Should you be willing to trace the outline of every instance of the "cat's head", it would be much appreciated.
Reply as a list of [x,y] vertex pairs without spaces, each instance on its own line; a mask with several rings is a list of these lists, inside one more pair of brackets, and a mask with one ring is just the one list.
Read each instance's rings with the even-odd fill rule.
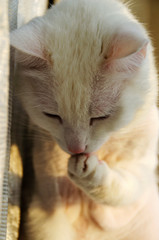
[[[21,93],[22,101],[28,114],[35,124],[48,131],[58,143],[62,149],[71,154],[75,154],[84,152],[89,153],[95,151],[110,137],[112,133],[127,125],[134,119],[137,112],[144,102],[145,97],[149,86],[148,76],[149,72],[148,61],[148,49],[149,47],[147,37],[142,27],[125,16],[116,16],[114,20],[107,16],[100,16],[98,12],[88,11],[89,7],[84,10],[83,6],[71,10],[70,7],[67,12],[60,4],[56,7],[52,9],[43,17],[37,18],[15,31],[11,35],[11,45],[17,49],[16,57],[19,64],[20,77],[18,81],[18,89]],[[63,2],[66,4],[68,0]]]

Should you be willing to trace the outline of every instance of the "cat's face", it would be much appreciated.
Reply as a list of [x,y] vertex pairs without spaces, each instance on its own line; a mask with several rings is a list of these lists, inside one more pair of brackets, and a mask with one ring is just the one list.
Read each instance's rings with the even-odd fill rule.
[[116,73],[103,74],[101,69],[100,60],[98,66],[98,71],[94,72],[90,72],[88,67],[84,73],[81,64],[70,69],[69,64],[66,69],[56,69],[56,57],[54,53],[54,64],[41,71],[37,72],[37,74],[34,68],[34,75],[31,69],[31,77],[28,77],[29,69],[26,75],[25,83],[20,87],[22,92],[27,94],[22,94],[22,101],[33,122],[49,132],[63,150],[70,154],[85,153],[90,153],[95,151],[104,143],[105,143],[111,134],[127,124],[133,119],[137,110],[141,104],[140,96],[141,92],[139,88],[132,84],[128,84],[126,79],[119,79],[118,74]]
[[[130,24],[127,29],[124,27],[120,32],[116,25],[113,30],[108,27],[106,35],[102,22],[96,23],[93,20],[86,22],[88,16],[84,17],[85,25],[77,21],[75,12],[75,18],[68,24],[61,21],[61,15],[59,19],[56,14],[53,26],[49,23],[51,16],[49,11],[48,20],[46,15],[42,22],[38,19],[28,24],[20,30],[13,32],[11,40],[12,45],[23,53],[19,53],[19,60],[22,70],[23,79],[23,84],[19,81],[19,88],[22,93],[22,100],[26,110],[30,116],[34,123],[48,131],[58,143],[63,150],[71,154],[83,153],[90,153],[96,151],[109,137],[114,132],[130,123],[133,119],[137,111],[143,102],[147,88],[147,82],[144,86],[139,80],[146,77],[146,59],[147,43],[142,35],[143,33],[138,34],[137,25]],[[30,40],[32,44],[26,44],[27,37]],[[45,32],[45,39],[42,40],[42,36]]]
[[[26,74],[24,84],[20,86],[20,92],[22,92],[22,101],[33,122],[49,132],[61,147],[65,151],[71,154],[80,153],[84,152],[89,153],[96,151],[108,138],[112,132],[118,129],[120,125],[119,118],[122,122],[121,118],[123,110],[120,102],[122,90],[122,84],[118,84],[113,81],[109,81],[112,76],[105,76],[91,72],[89,75],[86,68],[86,73],[80,72],[80,68],[73,68],[70,74],[63,71],[57,73],[55,65],[56,59],[54,54],[54,66],[43,70],[38,72],[34,69],[34,78],[32,69],[30,73],[32,75],[28,77],[29,69]],[[69,65],[66,71],[70,71]]]

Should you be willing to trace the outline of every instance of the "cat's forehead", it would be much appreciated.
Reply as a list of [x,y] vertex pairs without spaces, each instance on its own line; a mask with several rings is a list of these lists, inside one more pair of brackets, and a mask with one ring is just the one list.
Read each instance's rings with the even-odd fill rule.
[[55,82],[54,85],[54,92],[56,101],[58,104],[58,110],[60,114],[70,122],[74,121],[72,120],[74,119],[77,123],[77,119],[85,119],[88,117],[89,113],[89,108],[91,101],[91,86],[92,76],[88,74],[82,75],[84,74],[74,74],[74,71],[72,71],[72,74],[62,74],[58,75],[55,74],[53,81]]
[[[58,109],[59,113],[63,115],[70,123],[74,119],[77,123],[77,118],[80,122],[80,119],[84,120],[91,116],[97,116],[104,115],[110,108],[113,103],[114,99],[113,93],[116,91],[113,87],[113,83],[111,83],[111,77],[106,75],[103,78],[101,71],[101,55],[100,57],[101,49],[101,41],[95,44],[95,37],[90,40],[92,41],[85,41],[85,35],[81,40],[73,41],[69,43],[66,39],[60,37],[56,43],[57,45],[56,51],[52,51],[52,60],[53,64],[52,67],[55,97],[58,104]],[[59,43],[59,47],[60,46],[60,42],[62,47],[57,48]]]
[[66,75],[60,75],[63,79],[60,79],[55,75],[54,81],[56,82],[54,89],[55,98],[58,106],[58,113],[65,119],[70,123],[77,124],[82,122],[80,121],[87,121],[88,123],[88,118],[106,115],[110,112],[116,103],[119,97],[120,93],[121,87],[113,81],[111,82],[106,76],[104,80],[100,75],[87,74],[81,75],[80,74],[68,76]]
[[[78,116],[78,118],[89,115],[89,109],[90,105],[93,100],[93,90],[95,87],[95,82],[96,74],[98,71],[100,60],[99,56],[101,48],[101,44],[99,43],[95,45],[95,40],[90,41],[83,36],[79,40],[80,36],[77,34],[78,38],[73,40],[73,36],[68,39],[68,35],[64,37],[59,37],[55,42],[52,53],[52,58],[53,66],[52,64],[53,79],[55,88],[55,92],[56,98],[58,102],[59,108],[61,108],[61,112],[64,112],[67,108],[67,112],[69,113],[71,112]],[[56,49],[56,51],[53,50]]]
[[87,34],[81,33],[77,34],[71,31],[66,34],[64,33],[56,34],[56,36],[54,37],[51,49],[49,47],[48,49],[53,65],[53,69],[55,73],[61,80],[65,77],[68,77],[69,79],[74,78],[79,76],[83,78],[83,82],[86,74],[87,79],[88,78],[90,74],[91,75],[95,73],[97,71],[101,56],[100,56],[102,44],[102,40],[96,38],[95,34],[90,35],[88,30]]
[[[65,12],[61,19],[60,14],[56,16],[51,15],[51,18],[54,23],[53,25],[47,24],[44,31],[45,35],[45,42],[44,44],[53,63],[54,69],[57,74],[63,78],[62,75],[70,77],[74,75],[73,77],[80,75],[83,76],[87,74],[91,74],[97,70],[99,62],[101,58],[101,50],[103,43],[104,33],[103,26],[102,22],[99,17],[95,20],[92,12],[87,10],[86,6],[82,8],[82,12],[78,9],[75,8],[73,12]],[[105,47],[107,46],[108,38],[104,43]],[[74,4],[72,3],[71,8]],[[82,7],[79,3],[80,7]]]

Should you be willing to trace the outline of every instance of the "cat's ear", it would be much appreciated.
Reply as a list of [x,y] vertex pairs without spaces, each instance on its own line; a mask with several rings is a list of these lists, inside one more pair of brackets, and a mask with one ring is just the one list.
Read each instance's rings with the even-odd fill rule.
[[18,29],[14,30],[10,35],[10,45],[21,52],[30,56],[37,57],[45,60],[44,46],[42,44],[42,39],[41,39],[43,35],[41,31],[42,31],[38,20],[37,22],[37,19],[34,19],[27,24],[23,26]]
[[141,66],[146,57],[147,53],[147,46],[149,41],[138,33],[137,31],[132,31],[128,30],[126,31],[122,31],[116,34],[108,47],[107,56],[106,60],[104,64],[104,68],[109,71],[127,74],[130,74],[136,72]]

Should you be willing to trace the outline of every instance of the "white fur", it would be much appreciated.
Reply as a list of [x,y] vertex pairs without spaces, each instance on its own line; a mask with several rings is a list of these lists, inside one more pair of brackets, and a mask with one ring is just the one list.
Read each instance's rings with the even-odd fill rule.
[[[82,152],[82,155],[74,155],[69,158],[67,170],[67,156],[54,144],[46,141],[42,146],[37,140],[34,157],[34,165],[37,189],[33,200],[29,208],[27,234],[29,240],[60,240],[64,239],[77,240],[98,240],[143,240],[159,240],[157,225],[159,218],[159,202],[155,172],[157,164],[158,116],[156,104],[157,94],[157,77],[153,57],[151,42],[145,30],[134,18],[126,7],[117,0],[64,0],[47,12],[45,16],[33,20],[29,23],[11,34],[11,45],[17,49],[17,61],[19,65],[17,88],[26,111],[34,123],[52,136],[64,151],[70,154]],[[61,185],[68,172],[73,185],[69,181],[65,186]],[[94,154],[99,148],[100,162]],[[98,119],[106,115],[111,115],[106,119]],[[48,117],[45,113],[59,116]]]

